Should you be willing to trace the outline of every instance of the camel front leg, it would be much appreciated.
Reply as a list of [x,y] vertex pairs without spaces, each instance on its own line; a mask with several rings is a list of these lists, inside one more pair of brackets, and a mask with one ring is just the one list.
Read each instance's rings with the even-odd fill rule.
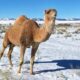
[[21,46],[20,53],[20,60],[18,72],[19,74],[21,72],[21,68],[24,61],[24,58],[25,48],[26,50],[25,46]]
[[30,74],[33,74],[33,63],[34,65],[35,54],[37,50],[39,45],[36,45],[36,44],[32,46],[31,56],[30,63]]

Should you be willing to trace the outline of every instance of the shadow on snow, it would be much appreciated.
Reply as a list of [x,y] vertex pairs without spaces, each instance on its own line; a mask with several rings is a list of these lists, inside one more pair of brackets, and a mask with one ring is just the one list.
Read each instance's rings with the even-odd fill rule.
[[[39,74],[40,73],[51,72],[63,70],[70,69],[80,69],[80,60],[69,60],[63,59],[65,60],[59,60],[47,61],[38,61],[34,63],[37,64],[44,64],[45,66],[46,63],[50,64],[51,63],[55,63],[59,66],[63,68],[52,69],[48,69],[42,70],[35,72]],[[28,62],[24,62],[26,63],[30,63],[29,60]],[[53,65],[53,67],[54,67],[54,66]]]

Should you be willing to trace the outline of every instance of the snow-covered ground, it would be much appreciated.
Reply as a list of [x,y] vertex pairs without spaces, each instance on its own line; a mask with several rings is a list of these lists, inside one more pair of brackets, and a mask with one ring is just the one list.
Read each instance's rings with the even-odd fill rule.
[[[59,20],[56,20],[56,24],[65,24],[69,23],[67,24],[76,23],[80,23],[80,20],[75,20],[77,21],[73,20],[68,20],[64,21],[63,19],[63,21]],[[0,24],[9,24],[7,25],[12,24],[13,24],[15,20],[0,20]],[[42,21],[36,21],[37,23],[42,24],[44,22]]]
[[[22,72],[19,76],[17,73],[17,71],[19,63],[20,48],[19,47],[15,47],[12,54],[12,61],[14,66],[12,67],[14,68],[9,68],[9,62],[7,56],[8,47],[6,50],[3,57],[0,62],[0,80],[80,80],[80,34],[72,34],[72,36],[70,37],[65,38],[63,34],[52,34],[49,40],[45,42],[40,44],[38,51],[37,51],[35,60],[34,69],[33,67],[35,75],[30,75],[29,71],[30,63],[29,65],[30,57],[30,53],[31,49],[30,48],[26,50],[24,59],[24,63],[22,68]],[[3,41],[2,37],[0,39],[0,50],[2,46],[2,41]],[[5,35],[3,34],[0,35],[1,36],[3,36]]]
[[0,20],[0,24],[9,24],[7,25],[12,24],[13,24],[15,20]]

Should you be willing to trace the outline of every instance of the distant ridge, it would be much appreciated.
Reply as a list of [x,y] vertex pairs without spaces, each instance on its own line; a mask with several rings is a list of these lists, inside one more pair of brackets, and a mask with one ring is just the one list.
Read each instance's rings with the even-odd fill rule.
[[[55,20],[66,21],[72,21],[75,20],[73,21],[80,20],[80,18],[58,18]],[[31,18],[32,20],[39,21],[43,21],[45,19],[39,18]],[[15,18],[0,18],[0,20],[15,20]]]
[[[75,18],[69,19],[61,18],[57,18],[56,20],[56,24],[67,24],[76,23],[80,24],[80,18]],[[7,24],[5,25],[13,24],[16,19],[14,18],[1,18],[0,20],[0,24]],[[33,20],[40,24],[43,24],[44,20],[41,18],[32,18],[32,20]]]

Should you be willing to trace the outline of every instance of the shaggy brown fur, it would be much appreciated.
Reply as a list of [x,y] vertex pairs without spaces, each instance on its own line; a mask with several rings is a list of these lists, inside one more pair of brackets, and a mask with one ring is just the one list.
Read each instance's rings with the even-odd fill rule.
[[[19,68],[18,72],[20,73],[21,71],[21,67],[23,63],[24,59],[24,55],[26,48],[29,48],[27,47],[32,46],[31,56],[30,63],[30,72],[32,75],[33,71],[33,67],[35,55],[36,52],[40,43],[44,41],[48,40],[48,39],[50,36],[54,28],[56,15],[57,13],[55,9],[48,9],[50,10],[45,10],[45,16],[44,25],[41,27],[39,27],[39,26],[35,21],[31,20],[26,20],[25,21],[22,26],[15,26],[15,25],[9,28],[5,35],[3,42],[3,48],[0,54],[0,58],[1,58],[4,52],[5,48],[9,45],[9,49],[8,56],[10,64],[12,67],[11,54],[13,50],[13,47],[16,46],[20,46],[20,61]],[[16,25],[18,22],[15,22]],[[23,20],[19,20],[22,21],[24,21],[25,20]]]

